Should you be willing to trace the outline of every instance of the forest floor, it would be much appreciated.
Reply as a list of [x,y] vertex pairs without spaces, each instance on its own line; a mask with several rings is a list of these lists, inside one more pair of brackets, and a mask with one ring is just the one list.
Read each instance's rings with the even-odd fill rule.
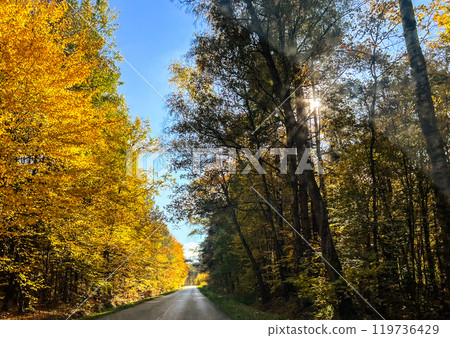
[[0,320],[52,320],[65,319],[70,310],[70,308],[66,305],[58,305],[52,308],[41,306],[36,307],[34,311],[30,312],[20,313],[16,308],[12,308],[5,312],[0,312]]
[[263,311],[259,309],[252,305],[248,305],[241,302],[239,298],[228,295],[221,294],[221,293],[211,288],[207,287],[202,287],[198,289],[208,298],[213,302],[230,318],[236,320],[279,320],[288,319],[287,317],[277,313]]

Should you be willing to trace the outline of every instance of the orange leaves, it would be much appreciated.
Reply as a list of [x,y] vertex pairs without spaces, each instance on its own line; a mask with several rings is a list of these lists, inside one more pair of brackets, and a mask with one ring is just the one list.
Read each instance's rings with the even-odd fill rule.
[[371,0],[369,4],[370,6],[370,12],[379,19],[387,19],[392,22],[396,24],[401,24],[401,19],[399,13],[397,0],[385,0],[381,1],[375,0]]

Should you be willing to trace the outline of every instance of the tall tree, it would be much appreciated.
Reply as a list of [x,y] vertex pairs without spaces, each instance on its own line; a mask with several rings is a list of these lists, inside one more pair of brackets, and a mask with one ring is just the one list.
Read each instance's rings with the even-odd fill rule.
[[[445,257],[450,257],[450,172],[448,160],[448,155],[445,150],[445,144],[438,128],[435,110],[427,68],[427,64],[420,45],[414,11],[413,5],[411,0],[399,0],[400,10],[405,40],[408,53],[412,76],[414,80],[416,95],[416,111],[419,117],[421,129],[426,143],[426,148],[431,164],[431,174],[434,190],[436,197],[436,208],[442,229],[443,245],[446,254]],[[447,281],[447,290],[450,291],[450,260],[445,259],[445,270]]]
[[[148,138],[147,124],[130,118],[123,98],[118,94],[119,74],[116,64],[119,55],[111,53],[102,33],[110,32],[112,16],[105,1],[89,1],[67,3],[42,0],[5,0],[0,7],[0,284],[2,310],[7,311],[15,303],[19,312],[32,311],[35,306],[66,304],[77,306],[100,285],[92,303],[113,303],[120,299],[138,299],[181,286],[187,274],[181,245],[171,236],[151,197],[155,195],[160,182],[151,183],[144,174],[139,177],[126,175],[126,150],[140,143],[153,148],[155,141]],[[111,275],[127,257],[127,268]],[[90,311],[90,303],[80,311]]]

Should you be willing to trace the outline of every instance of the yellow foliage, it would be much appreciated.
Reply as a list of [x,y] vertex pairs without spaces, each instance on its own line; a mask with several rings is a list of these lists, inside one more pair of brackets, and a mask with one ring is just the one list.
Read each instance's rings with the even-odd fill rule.
[[209,273],[202,273],[198,275],[195,281],[195,284],[201,287],[208,285],[209,277]]
[[437,0],[437,8],[436,12],[434,16],[434,20],[442,30],[439,32],[439,36],[442,41],[448,44],[450,43],[450,0]]
[[[44,0],[3,0],[0,9],[0,253],[0,284],[7,284],[19,302],[21,310],[28,308],[41,297],[50,297],[45,290],[55,290],[52,298],[75,302],[83,298],[127,259],[127,265],[105,284],[102,290],[110,296],[123,293],[145,296],[180,287],[188,275],[182,247],[168,232],[161,219],[154,215],[154,205],[149,197],[156,195],[159,182],[152,184],[145,178],[126,176],[126,152],[129,147],[147,139],[148,127],[139,121],[131,122],[121,100],[98,103],[97,96],[103,84],[106,91],[114,91],[114,80],[101,79],[115,71],[102,54],[104,42],[91,32],[91,28],[77,19],[65,2],[51,2]],[[85,10],[93,10],[90,1],[84,1]],[[155,141],[149,140],[147,146],[152,145]]]

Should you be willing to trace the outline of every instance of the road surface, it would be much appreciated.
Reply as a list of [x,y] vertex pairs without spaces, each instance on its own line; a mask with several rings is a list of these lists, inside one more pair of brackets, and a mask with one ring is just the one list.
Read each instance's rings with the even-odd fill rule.
[[196,287],[190,286],[169,295],[158,298],[100,318],[106,320],[220,320],[229,319],[218,307],[201,293]]

